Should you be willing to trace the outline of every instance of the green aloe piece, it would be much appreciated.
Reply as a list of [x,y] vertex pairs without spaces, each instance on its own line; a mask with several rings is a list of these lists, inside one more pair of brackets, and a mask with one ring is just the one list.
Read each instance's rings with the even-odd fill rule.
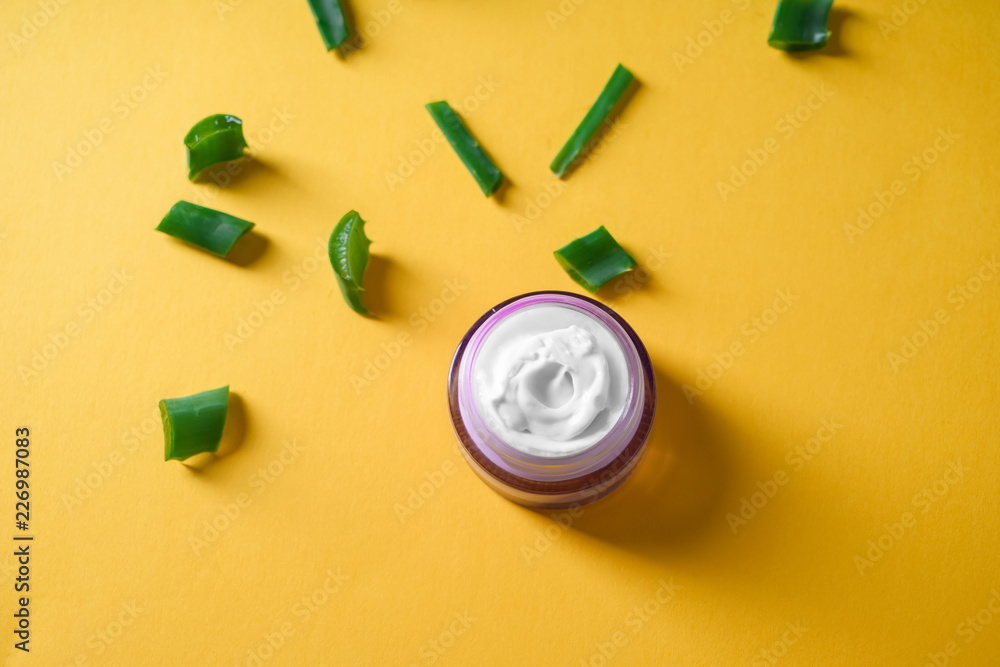
[[254,223],[222,212],[185,201],[178,201],[155,229],[222,257],[227,256],[236,241],[253,227]]
[[229,385],[220,388],[206,391],[185,397],[161,400],[159,404],[165,439],[165,460],[183,460],[200,453],[218,451],[226,420],[228,408]]
[[189,180],[194,181],[200,172],[206,168],[218,163],[242,158],[244,154],[244,149],[248,147],[243,134],[243,123],[240,118],[227,114],[216,114],[207,117],[195,124],[183,139],[187,150],[187,161],[189,172]]
[[595,135],[619,102],[634,79],[633,73],[619,63],[596,101],[550,165],[550,169],[560,178],[564,175]]
[[342,217],[335,227],[329,239],[328,250],[330,261],[343,297],[352,310],[363,315],[370,314],[362,300],[362,281],[369,257],[369,248],[371,241],[366,235],[364,229],[365,222],[357,212],[353,210]]
[[338,47],[349,37],[350,32],[340,0],[309,0],[309,5],[326,48],[328,52]]
[[495,193],[504,180],[504,176],[485,153],[480,145],[470,133],[457,115],[446,101],[439,101],[424,105],[445,137],[487,197]]
[[621,247],[603,225],[596,230],[571,242],[554,253],[556,260],[572,279],[592,293],[597,292],[600,287],[612,279],[634,268],[638,263]]
[[771,30],[767,44],[773,48],[789,52],[821,49],[826,46],[828,37],[827,20],[834,0],[779,0],[775,13]]

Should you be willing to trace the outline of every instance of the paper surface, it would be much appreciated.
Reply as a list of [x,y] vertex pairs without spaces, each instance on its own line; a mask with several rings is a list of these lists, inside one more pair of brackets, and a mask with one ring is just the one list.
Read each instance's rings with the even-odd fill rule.
[[[998,8],[987,3],[837,2],[826,52],[792,57],[766,47],[774,3],[721,0],[699,3],[351,1],[366,44],[345,58],[326,53],[306,3],[14,1],[2,4],[0,144],[6,163],[0,233],[0,341],[7,378],[0,391],[0,469],[2,650],[7,665],[467,665],[994,664],[1000,655],[997,418],[998,208]],[[445,403],[445,376],[455,347],[475,319],[506,297],[539,289],[577,290],[551,252],[603,224],[644,268],[600,293],[642,336],[657,371],[660,405],[646,456],[630,482],[596,506],[552,519],[504,501],[478,480],[457,451]],[[157,401],[226,385],[236,394],[222,457],[196,470],[164,460]],[[620,61],[643,83],[593,154],[563,183],[547,167]],[[182,138],[196,121],[215,112],[242,117],[255,159],[204,183],[188,183]],[[153,230],[179,198],[222,210],[258,224],[226,262]],[[364,215],[373,244],[364,297],[379,319],[360,318],[343,303],[325,252],[335,221],[352,208]],[[511,182],[501,200],[485,199],[422,105],[446,98]],[[15,534],[30,533],[30,654],[15,649]],[[31,427],[31,530],[14,528],[15,427]]]

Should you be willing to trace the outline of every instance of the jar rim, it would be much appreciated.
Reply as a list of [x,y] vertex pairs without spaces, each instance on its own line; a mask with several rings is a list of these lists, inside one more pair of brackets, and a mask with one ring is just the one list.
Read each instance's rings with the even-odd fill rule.
[[[649,357],[639,337],[627,322],[611,308],[589,297],[565,291],[535,291],[512,297],[491,308],[473,324],[456,349],[449,372],[448,386],[449,404],[453,425],[464,454],[476,470],[489,474],[495,488],[503,493],[502,487],[530,494],[556,495],[585,491],[596,488],[600,496],[617,486],[609,484],[635,463],[647,439],[655,407],[655,382]],[[472,395],[471,371],[476,354],[490,332],[510,315],[524,308],[543,304],[565,306],[577,309],[593,317],[606,327],[622,347],[630,373],[628,394],[621,414],[608,434],[593,446],[567,456],[547,457],[530,454],[510,446],[485,426]]]

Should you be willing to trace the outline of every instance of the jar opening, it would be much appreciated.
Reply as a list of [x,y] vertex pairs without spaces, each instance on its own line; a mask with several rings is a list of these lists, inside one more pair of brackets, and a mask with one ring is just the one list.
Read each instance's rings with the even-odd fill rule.
[[[512,298],[491,309],[476,322],[459,345],[451,366],[448,387],[452,421],[464,455],[480,477],[501,494],[524,505],[554,508],[589,502],[608,493],[629,475],[640,457],[651,425],[655,404],[655,384],[651,365],[640,339],[626,322],[611,309],[588,297],[564,292],[547,291],[531,293]],[[556,456],[526,452],[512,446],[490,428],[476,401],[474,370],[477,358],[490,334],[513,313],[541,305],[558,306],[582,312],[600,324],[615,343],[624,358],[627,370],[623,404],[617,418],[612,420],[598,414],[593,421],[595,430],[606,429],[604,436],[578,451]],[[544,385],[543,391],[565,392],[569,389],[557,372],[540,365],[530,377]],[[566,345],[586,343],[569,338]],[[564,383],[552,388],[554,380]]]

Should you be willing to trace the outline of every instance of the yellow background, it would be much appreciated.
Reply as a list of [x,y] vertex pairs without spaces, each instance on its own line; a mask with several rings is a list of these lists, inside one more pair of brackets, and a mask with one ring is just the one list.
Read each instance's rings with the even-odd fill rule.
[[[828,51],[792,58],[765,46],[774,3],[559,2],[352,1],[367,43],[345,59],[325,52],[305,1],[49,2],[14,0],[0,8],[3,182],[0,248],[3,352],[1,497],[12,545],[14,427],[32,428],[32,653],[13,650],[13,545],[0,561],[3,652],[9,665],[244,665],[287,622],[291,630],[263,664],[439,665],[772,664],[763,651],[785,652],[779,664],[921,665],[951,647],[950,665],[995,665],[1000,657],[1000,617],[971,633],[965,619],[988,607],[1000,582],[997,495],[997,276],[979,267],[997,251],[1000,15],[994,3],[910,2],[891,32],[892,3],[837,2]],[[657,371],[660,404],[648,451],[635,476],[611,498],[560,524],[501,499],[472,474],[455,447],[443,392],[450,355],[472,322],[495,303],[528,290],[576,288],[551,257],[552,250],[602,224],[651,271],[645,285],[601,292],[643,337]],[[190,468],[164,461],[156,401],[228,384],[237,395],[223,458]],[[187,182],[182,137],[195,121],[217,111],[240,115],[257,158],[225,188]],[[620,61],[644,83],[596,154],[558,189],[547,166]],[[152,230],[177,199],[198,201],[256,222],[254,238],[227,263]],[[339,216],[354,207],[367,219],[375,258],[365,283],[379,319],[360,318],[345,307],[324,256],[326,239]],[[512,182],[502,201],[484,198],[449,146],[426,148],[435,128],[422,104],[448,98]],[[779,149],[724,201],[717,185],[768,141]],[[896,180],[906,189],[860,236],[845,229]],[[799,470],[786,457],[818,434],[824,418],[842,425]],[[350,579],[307,615],[301,598],[321,594],[328,570]],[[768,312],[778,289],[798,297],[775,322]],[[745,525],[730,526],[744,498],[762,505]],[[941,309],[948,318],[927,341],[916,332]],[[892,363],[905,337],[922,345],[907,363]],[[913,156],[927,150],[936,160],[912,180]],[[368,386],[354,387],[369,362],[383,366]],[[797,111],[808,119],[790,134],[778,123]],[[713,373],[690,405],[682,391]],[[457,299],[438,303],[448,280],[458,284]],[[939,131],[953,134],[945,152],[932,152]],[[812,86],[832,91],[808,110]],[[865,556],[880,539],[886,550],[866,565]],[[406,332],[395,358],[378,357]],[[729,363],[724,352],[739,341],[744,352]],[[979,288],[958,307],[959,287]],[[911,514],[898,538],[886,531]]]

